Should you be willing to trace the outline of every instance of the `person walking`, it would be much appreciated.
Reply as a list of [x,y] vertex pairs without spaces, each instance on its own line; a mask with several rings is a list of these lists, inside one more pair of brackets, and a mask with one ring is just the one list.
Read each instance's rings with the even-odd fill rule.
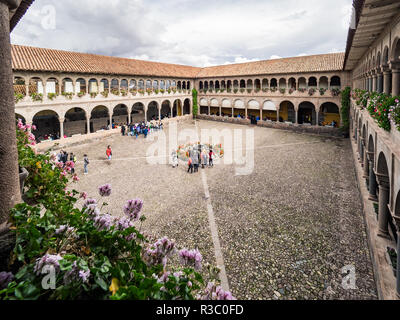
[[124,124],[123,126],[122,124],[121,129],[122,136],[125,136],[125,129],[126,129]]
[[199,162],[199,157],[198,150],[196,149],[194,149],[192,153],[192,163],[193,161],[194,172],[198,172]]
[[178,159],[176,151],[174,151],[176,150],[172,151],[171,157],[172,161],[172,167],[174,168],[178,166]]
[[112,152],[110,144],[107,148],[106,153],[108,160],[110,161],[112,157]]
[[188,172],[187,170],[188,174],[190,170],[191,172],[189,173],[193,173],[193,162],[191,157],[189,157],[188,164]]
[[71,151],[70,156],[70,162],[74,163],[73,164],[73,166],[71,170],[71,174],[74,174],[75,172],[76,157]]
[[146,126],[143,131],[144,135],[144,138],[147,138],[148,132],[148,127]]
[[212,149],[210,149],[209,152],[209,167],[213,167],[213,157],[214,153]]
[[89,160],[87,154],[84,154],[84,174],[88,174],[88,170]]
[[207,154],[205,150],[203,150],[202,153],[202,168],[204,169],[207,165]]

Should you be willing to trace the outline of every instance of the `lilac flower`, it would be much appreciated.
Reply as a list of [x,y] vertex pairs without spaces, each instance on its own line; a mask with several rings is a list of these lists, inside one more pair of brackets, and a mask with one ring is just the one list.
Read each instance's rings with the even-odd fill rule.
[[82,192],[80,195],[80,198],[84,198],[82,199],[86,200],[88,195],[86,192]]
[[72,234],[76,229],[72,227],[70,227],[67,225],[62,225],[57,229],[56,229],[55,233],[58,235],[63,233],[65,232],[69,234]]
[[8,272],[0,272],[0,290],[7,288],[9,283],[14,280],[14,275],[12,273]]
[[107,197],[111,195],[111,186],[110,184],[106,184],[104,185],[99,187],[99,192],[100,196],[105,197]]
[[59,265],[59,261],[63,259],[62,258],[59,254],[55,255],[45,254],[43,257],[36,260],[36,264],[34,268],[34,272],[38,275],[40,275],[41,274],[44,267],[46,266],[50,266],[54,267],[56,271],[59,271],[60,266]]
[[87,283],[89,279],[90,275],[90,270],[85,271],[80,269],[77,265],[76,261],[74,261],[72,268],[72,269],[65,273],[64,278],[64,283],[67,285],[73,282],[83,281],[81,282],[86,283]]
[[116,224],[117,229],[121,231],[122,231],[131,227],[133,227],[133,224],[130,219],[126,217],[122,217],[122,218],[117,219]]
[[174,253],[174,251],[175,243],[172,241],[165,237],[161,239],[160,239],[155,243],[151,246],[146,249],[144,253],[144,259],[148,265],[156,265],[161,264],[165,266],[167,262],[167,258]]
[[88,205],[88,206],[85,211],[86,211],[86,212],[91,218],[95,218],[100,215],[100,210],[98,209],[96,204],[92,204]]
[[223,290],[221,286],[215,286],[217,285],[213,282],[209,282],[207,286],[203,295],[204,296],[198,296],[198,299],[203,300],[236,300],[229,291],[227,291]]
[[107,214],[100,214],[95,217],[94,218],[94,224],[97,229],[101,231],[104,230],[109,230],[113,223],[112,224],[113,219],[111,215]]
[[202,262],[202,256],[200,252],[196,249],[192,250],[184,249],[179,252],[180,262],[185,266],[193,266],[195,270],[201,270]]
[[143,206],[143,201],[139,199],[135,199],[133,200],[129,200],[124,207],[124,212],[131,220],[135,221],[139,220],[141,211]]
[[136,239],[137,237],[138,236],[134,233],[130,234],[130,235],[126,237],[126,241],[131,241]]

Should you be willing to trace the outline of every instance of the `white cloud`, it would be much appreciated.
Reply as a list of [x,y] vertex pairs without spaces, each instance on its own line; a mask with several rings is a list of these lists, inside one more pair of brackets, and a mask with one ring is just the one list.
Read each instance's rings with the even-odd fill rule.
[[[306,1],[290,0],[269,1],[261,0],[234,1],[224,0],[213,1],[177,0],[169,0],[167,5],[161,0],[146,1],[142,0],[125,1],[119,0],[74,0],[43,0],[35,2],[12,34],[12,43],[127,57],[142,57],[150,60],[198,66],[207,66],[228,63],[236,63],[282,57],[296,56],[302,53],[313,54],[329,52],[333,49],[343,51],[346,43],[347,29],[340,23],[346,19],[351,0],[310,0]],[[55,6],[57,26],[55,30],[46,30],[40,25],[44,15],[40,10],[47,5]]]
[[276,59],[281,59],[282,57],[278,55],[271,55],[270,58],[271,60]]

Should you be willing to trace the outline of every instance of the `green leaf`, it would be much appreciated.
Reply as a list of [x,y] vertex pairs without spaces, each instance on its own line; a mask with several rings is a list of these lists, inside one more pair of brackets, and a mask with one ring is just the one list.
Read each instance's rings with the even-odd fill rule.
[[102,278],[98,277],[95,280],[96,284],[98,284],[104,291],[108,291],[108,286],[107,284]]

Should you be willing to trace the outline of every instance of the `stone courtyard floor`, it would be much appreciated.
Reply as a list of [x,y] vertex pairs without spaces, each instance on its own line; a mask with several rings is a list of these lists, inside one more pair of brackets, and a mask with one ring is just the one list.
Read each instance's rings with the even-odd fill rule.
[[[376,299],[377,295],[359,196],[356,184],[350,141],[316,136],[297,134],[288,131],[204,121],[200,121],[197,128],[234,129],[255,128],[255,167],[251,175],[236,176],[234,166],[217,165],[213,168],[205,169],[214,214],[230,289],[237,299]],[[125,201],[138,197],[144,201],[144,212],[147,218],[141,229],[156,237],[166,236],[175,240],[180,248],[198,248],[203,255],[203,262],[216,263],[214,247],[208,217],[207,205],[200,171],[196,174],[186,174],[187,165],[182,163],[175,169],[168,165],[149,165],[146,160],[146,151],[153,141],[113,135],[102,140],[65,149],[78,155],[77,172],[81,179],[74,187],[79,191],[85,191],[98,199],[97,187],[108,182],[112,185],[112,194],[107,200],[109,213],[121,217]],[[356,289],[346,289],[342,288],[342,267],[351,265],[355,267]],[[88,154],[90,162],[88,175],[83,175],[82,161],[84,152]],[[107,144],[112,146],[113,160],[109,163],[104,161]],[[178,124],[178,129],[194,128],[194,122]]]

